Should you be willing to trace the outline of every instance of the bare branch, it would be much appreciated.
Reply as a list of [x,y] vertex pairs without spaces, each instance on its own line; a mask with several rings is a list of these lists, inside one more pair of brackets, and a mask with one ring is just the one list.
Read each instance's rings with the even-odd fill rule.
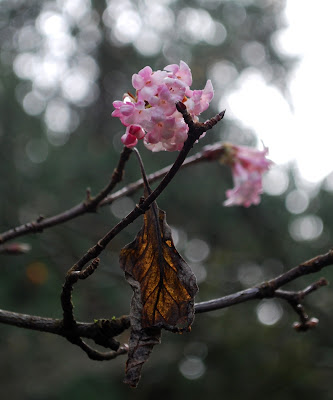
[[194,144],[205,131],[212,128],[215,124],[223,118],[225,112],[224,111],[204,123],[194,123],[191,117],[187,112],[186,107],[181,103],[177,103],[177,108],[183,115],[185,120],[189,125],[188,137],[178,155],[174,163],[155,190],[138,205],[113,228],[80,258],[72,267],[72,271],[81,271],[84,266],[91,260],[98,257],[115,236],[136,219],[147,211],[150,206],[165,189],[174,177],[181,167],[187,155],[193,146]]
[[[75,206],[70,209],[48,218],[41,216],[36,220],[9,230],[0,234],[0,243],[6,242],[14,238],[28,234],[41,232],[48,228],[64,223],[90,212],[95,211],[97,208],[109,205],[116,200],[122,197],[131,195],[144,186],[141,178],[116,192],[103,198],[107,190],[109,194],[112,190],[109,185],[104,189],[94,198],[91,198],[89,188],[87,191],[87,200]],[[224,143],[218,143],[203,147],[201,151],[190,157],[186,158],[181,167],[182,168],[206,161],[215,161],[221,157],[224,147]],[[147,179],[150,184],[163,178],[168,173],[172,166],[172,164],[149,175],[148,174]],[[120,170],[118,167],[115,171]],[[104,199],[100,200],[101,197]]]
[[101,202],[114,188],[118,183],[122,181],[124,173],[124,169],[132,151],[130,148],[124,147],[119,160],[118,164],[113,173],[111,179],[109,183],[98,195],[93,198],[89,198],[85,204],[87,212],[95,211]]
[[[199,303],[196,304],[196,313],[201,313],[224,308],[250,300],[266,298],[277,297],[276,293],[280,293],[280,297],[282,297],[282,291],[277,291],[280,287],[285,285],[304,275],[315,273],[325,267],[333,264],[333,250],[329,250],[328,252],[322,255],[319,255],[307,261],[302,263],[288,271],[271,280],[264,282],[256,287],[248,289],[216,299]],[[327,280],[323,278],[303,290],[304,291],[298,292],[299,301],[312,292],[317,289],[328,284]]]
[[90,198],[90,189],[87,190],[87,197],[85,201],[57,215],[47,218],[40,215],[36,221],[32,221],[23,225],[16,227],[5,232],[0,235],[0,243],[3,243],[14,238],[31,233],[41,232],[45,229],[68,221],[89,212],[94,212],[105,197],[112,191],[116,184],[120,182],[122,178],[125,165],[128,160],[132,150],[124,147],[119,160],[117,168],[113,172],[110,182],[96,197]]
[[[61,302],[63,310],[63,319],[62,323],[64,328],[67,333],[64,336],[72,343],[78,346],[85,351],[90,358],[101,360],[113,358],[117,356],[112,353],[101,353],[95,350],[82,340],[82,339],[75,331],[77,323],[73,313],[73,306],[71,296],[73,289],[73,285],[80,279],[84,279],[91,275],[96,269],[99,263],[98,255],[102,252],[111,240],[130,223],[147,211],[150,206],[167,186],[178,171],[195,142],[202,134],[205,130],[210,129],[220,120],[223,118],[224,112],[204,124],[194,123],[191,117],[187,112],[186,107],[180,103],[176,106],[182,113],[189,126],[188,138],[173,165],[157,188],[152,192],[137,206],[122,220],[81,257],[71,268],[67,273],[61,296]],[[91,259],[95,259],[88,267],[83,268]],[[112,342],[107,344],[112,347],[120,344]],[[88,202],[92,201],[90,200],[88,192]],[[124,347],[122,351],[128,351]],[[109,188],[103,192],[105,193],[110,189]],[[140,161],[140,156],[136,153]],[[120,179],[116,173],[116,178]]]
[[[128,316],[124,316],[117,319],[105,320],[98,320],[93,323],[76,322],[74,327],[65,327],[63,320],[47,318],[6,311],[0,309],[0,323],[6,324],[31,330],[56,334],[65,338],[74,344],[78,345],[87,353],[90,358],[97,360],[109,360],[127,352],[127,345],[120,346],[114,338],[130,327],[130,321]],[[91,339],[97,344],[113,350],[112,352],[103,353],[96,351],[89,346],[81,339],[82,337]]]
[[115,351],[105,352],[100,352],[94,349],[85,342],[79,337],[75,337],[74,339],[68,339],[70,342],[78,346],[87,354],[90,359],[98,361],[106,361],[111,360],[119,356],[120,355],[126,354],[128,351],[128,346],[126,345],[122,346],[124,347],[119,347],[119,349]]
[[276,297],[286,300],[297,314],[301,322],[294,323],[294,328],[298,331],[304,331],[316,327],[319,321],[315,318],[310,318],[305,311],[302,301],[306,296],[324,286],[328,285],[328,282],[324,277],[308,286],[303,290],[296,292],[281,290],[280,287],[302,276],[320,271],[323,268],[333,263],[333,249],[326,253],[315,257],[301,264],[273,279],[263,283],[256,287],[238,292],[221,298],[195,304],[196,313],[201,313],[224,308],[247,301],[251,300]]
[[99,258],[95,258],[90,265],[83,270],[82,271],[78,271],[72,268],[68,271],[66,277],[65,282],[62,289],[61,297],[61,301],[63,312],[63,322],[66,329],[70,328],[75,327],[76,323],[73,312],[74,307],[72,303],[71,295],[73,290],[73,285],[80,279],[85,279],[91,275],[97,268],[100,262]]
[[[315,318],[309,318],[302,307],[297,306],[303,301],[305,297],[322,287],[328,284],[327,280],[322,278],[308,286],[302,290],[297,292],[281,290],[281,282],[288,283],[304,275],[317,272],[319,270],[332,264],[332,249],[328,253],[317,256],[284,273],[276,278],[252,288],[244,290],[219,298],[195,304],[195,310],[196,314],[208,312],[229,307],[252,300],[257,300],[274,297],[282,299],[295,304],[297,314],[300,316],[301,322],[293,324],[296,330],[304,330],[316,326],[318,322]],[[93,323],[76,322],[74,326],[67,328],[65,326],[63,320],[40,317],[0,310],[0,323],[21,327],[27,329],[34,330],[56,334],[74,340],[74,338],[88,338],[94,340],[96,344],[111,348],[118,350],[119,346],[117,347],[112,339],[130,327],[130,320],[128,316],[110,320],[106,319],[96,321]],[[74,274],[75,277],[82,277],[87,276],[93,262],[90,266],[78,274]],[[82,344],[74,343],[82,347]]]

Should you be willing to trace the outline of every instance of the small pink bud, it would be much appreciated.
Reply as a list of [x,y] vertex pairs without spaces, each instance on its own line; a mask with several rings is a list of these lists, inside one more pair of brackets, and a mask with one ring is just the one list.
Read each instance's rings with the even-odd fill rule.
[[122,142],[125,146],[130,148],[135,146],[138,142],[138,140],[143,139],[145,135],[145,132],[143,128],[139,125],[132,124],[132,125],[127,126],[125,134],[120,138]]
[[126,129],[128,129],[128,133],[134,136],[138,139],[143,139],[144,135],[145,137],[145,132],[141,126],[139,125],[131,125]]
[[316,327],[318,325],[319,321],[317,318],[312,318],[303,323],[299,322],[297,322],[293,323],[293,328],[297,331],[307,331],[308,329],[312,329]]
[[122,143],[127,147],[132,148],[130,147],[135,147],[138,142],[138,139],[134,136],[130,134],[126,134],[126,132],[121,138]]
[[25,243],[19,243],[15,242],[13,243],[7,244],[2,247],[0,251],[1,253],[8,254],[24,254],[30,251],[31,250],[31,246],[29,244]]
[[315,328],[319,323],[319,319],[315,318],[311,318],[308,322],[307,320],[307,323],[306,323],[309,328]]

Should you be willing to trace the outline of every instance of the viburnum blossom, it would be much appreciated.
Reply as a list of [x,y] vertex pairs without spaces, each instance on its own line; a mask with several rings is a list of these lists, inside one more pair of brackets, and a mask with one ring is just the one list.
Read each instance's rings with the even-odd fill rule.
[[273,162],[267,159],[268,149],[259,150],[243,146],[238,146],[230,144],[225,144],[222,159],[223,163],[231,166],[234,183],[234,188],[226,191],[227,199],[224,203],[225,206],[240,205],[247,207],[253,204],[256,205],[260,203],[260,195],[262,192],[262,174],[267,171]]
[[172,151],[181,149],[187,137],[188,127],[184,120],[182,114],[176,110],[176,103],[181,101],[185,104],[194,121],[198,121],[198,116],[207,109],[214,93],[211,81],[208,80],[203,90],[191,90],[192,78],[191,70],[185,62],[181,61],[180,65],[174,64],[166,66],[163,71],[153,71],[148,65],[132,77],[132,84],[136,91],[135,96],[125,93],[123,101],[113,101],[114,109],[112,116],[119,118],[123,125],[127,127],[125,133],[121,139],[124,145],[128,147],[134,147],[142,138],[146,147],[154,152],[163,150]]

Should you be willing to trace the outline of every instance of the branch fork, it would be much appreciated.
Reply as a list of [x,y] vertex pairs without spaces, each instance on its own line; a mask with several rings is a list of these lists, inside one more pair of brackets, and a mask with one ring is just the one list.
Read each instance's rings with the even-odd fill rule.
[[[204,123],[194,122],[183,103],[177,103],[176,108],[182,115],[189,128],[188,137],[174,164],[152,174],[147,177],[147,181],[151,183],[163,177],[162,181],[146,198],[142,198],[132,211],[93,246],[70,268],[66,276],[61,295],[61,302],[63,313],[63,319],[53,319],[27,315],[0,310],[0,323],[12,325],[29,329],[53,333],[64,337],[72,343],[80,347],[92,360],[110,360],[129,351],[127,345],[120,345],[114,338],[130,327],[130,320],[128,316],[117,318],[96,320],[92,323],[77,322],[74,315],[74,306],[72,302],[72,294],[75,284],[80,280],[86,279],[95,272],[99,264],[99,256],[114,237],[137,218],[146,212],[171,181],[182,166],[188,166],[206,160],[210,161],[218,158],[219,152],[223,152],[223,145],[206,146],[202,151],[191,157],[186,158],[194,144],[202,134],[213,127],[223,118],[225,110]],[[333,249],[327,253],[316,257],[303,263],[273,279],[251,288],[219,298],[195,304],[195,313],[198,314],[228,307],[251,300],[267,298],[279,298],[288,302],[299,317],[299,322],[294,323],[294,328],[298,331],[304,331],[314,327],[318,324],[318,320],[307,315],[302,304],[305,297],[311,293],[328,284],[327,280],[322,278],[300,291],[286,291],[279,288],[302,276],[316,272],[327,266],[333,264]],[[125,166],[132,152],[132,149],[124,148],[110,181],[102,191],[94,197],[87,191],[86,200],[71,209],[52,217],[47,218],[40,216],[37,220],[10,230],[0,235],[0,243],[5,243],[11,239],[31,233],[40,232],[49,227],[60,224],[89,212],[96,212],[98,207],[109,204],[117,198],[134,193],[139,188],[143,186],[143,180],[141,179],[111,195],[113,188],[122,180]],[[112,350],[104,353],[97,351],[87,344],[82,338],[92,339],[95,343]]]

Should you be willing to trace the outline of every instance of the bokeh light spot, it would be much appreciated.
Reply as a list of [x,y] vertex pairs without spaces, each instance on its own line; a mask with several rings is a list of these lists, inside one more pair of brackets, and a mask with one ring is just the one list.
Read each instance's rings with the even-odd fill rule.
[[13,68],[15,73],[18,77],[22,79],[26,79],[33,78],[33,77],[35,73],[37,61],[38,57],[30,53],[19,53],[15,58],[13,64]]
[[34,262],[30,264],[29,264],[26,269],[26,275],[28,279],[32,284],[37,285],[41,285],[45,283],[47,281],[48,277],[48,270],[45,264],[41,262]]
[[260,64],[264,61],[266,56],[265,54],[265,50],[264,46],[260,43],[255,41],[251,42],[249,42],[245,44],[242,48],[241,53],[242,57],[247,64],[256,66]]
[[172,234],[173,241],[175,246],[178,248],[184,248],[187,242],[187,236],[186,232],[182,229],[178,227],[171,226]]
[[59,5],[63,10],[63,12],[69,16],[77,21],[79,21],[86,15],[89,10],[91,6],[91,1],[89,0],[56,0]]
[[200,239],[191,239],[187,244],[184,252],[185,256],[189,261],[196,262],[201,262],[205,260],[209,255],[210,251],[209,245],[204,241]]
[[235,67],[231,62],[223,60],[224,61],[219,61],[215,63],[210,66],[208,72],[208,76],[212,81],[214,87],[222,87],[228,84],[236,79],[238,75],[238,73]]
[[135,206],[135,204],[133,200],[129,197],[123,197],[119,199],[117,199],[111,204],[110,208],[112,213],[116,218],[121,219],[125,217],[128,213],[132,211]]
[[[211,16],[206,10],[202,9],[197,9],[189,7],[184,7],[179,13],[177,19],[177,23],[179,27],[182,39],[187,42],[194,44],[200,41],[207,41],[214,40],[217,28]],[[223,41],[226,36],[226,30],[224,37],[221,31],[219,33],[222,37]]]
[[53,11],[46,11],[41,13],[38,17],[36,21],[36,27],[38,31],[47,36],[53,36],[63,32],[67,32],[69,27],[62,15]]
[[62,87],[63,93],[66,98],[73,103],[78,103],[86,97],[89,92],[90,86],[89,81],[83,71],[80,71],[80,69],[75,69],[69,73],[64,79],[62,83]]
[[277,301],[273,299],[268,299],[270,300],[265,300],[261,301],[259,305],[257,306],[256,311],[258,320],[264,325],[268,325],[270,326],[275,324],[282,318],[283,314],[283,310],[281,306]]
[[292,221],[289,225],[289,232],[292,238],[296,241],[311,241],[317,239],[322,234],[324,225],[322,219],[315,215],[307,215],[305,216],[301,216]]
[[237,275],[238,279],[242,285],[247,286],[251,286],[258,283],[259,282],[263,279],[263,275],[261,267],[259,265],[251,263],[247,263],[242,265],[238,268]]
[[199,284],[205,281],[207,277],[207,270],[205,266],[199,263],[191,263],[191,268],[196,278],[197,283]]
[[159,53],[161,49],[162,43],[161,39],[159,37],[154,31],[150,30],[144,30],[140,35],[138,38],[134,43],[135,48],[143,55],[146,56],[153,56]]
[[186,357],[181,361],[179,365],[179,369],[183,376],[188,379],[190,380],[194,380],[199,378],[204,375],[206,368],[201,358],[193,356],[189,356],[191,357]]
[[289,178],[287,172],[282,168],[275,166],[270,169],[263,177],[263,188],[264,192],[270,195],[275,196],[281,195],[287,190],[289,183]]
[[55,132],[69,132],[71,125],[71,111],[69,107],[65,102],[60,99],[54,99],[49,102],[46,109],[44,117],[45,122],[49,129]]
[[115,26],[112,32],[117,41],[124,44],[129,43],[136,39],[139,34],[141,29],[142,23],[140,16],[136,11],[132,10],[125,10],[120,14],[116,20]]
[[35,116],[40,114],[44,111],[46,103],[44,98],[34,91],[27,93],[23,99],[22,105],[26,113],[30,115]]
[[295,214],[299,214],[305,211],[307,208],[309,204],[309,198],[305,191],[298,190],[294,190],[287,194],[287,196],[285,202],[286,207],[289,212]]
[[164,32],[173,29],[173,27],[175,20],[174,14],[172,10],[160,4],[153,3],[148,6],[148,12],[145,12],[145,22],[154,29],[159,32]]

